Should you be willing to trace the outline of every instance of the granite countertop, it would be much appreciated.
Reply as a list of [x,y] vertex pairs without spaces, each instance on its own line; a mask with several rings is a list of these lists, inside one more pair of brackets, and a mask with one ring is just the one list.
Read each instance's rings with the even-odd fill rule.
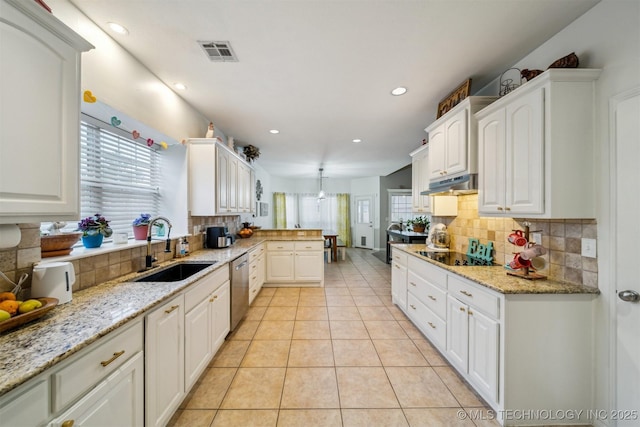
[[446,265],[417,254],[416,251],[425,251],[425,244],[410,244],[394,243],[392,247],[402,250],[410,255],[435,265],[488,288],[497,292],[505,294],[599,294],[599,289],[586,286],[566,283],[551,279],[535,280],[529,280],[507,275],[503,266],[452,266]]
[[228,268],[228,262],[247,252],[267,239],[253,238],[239,239],[230,247],[221,249],[206,249],[195,252],[186,257],[172,260],[158,265],[163,267],[182,262],[218,261],[210,267],[184,280],[175,282],[131,282],[135,279],[148,273],[132,273],[90,288],[73,293],[73,301],[56,307],[41,318],[16,329],[0,334],[0,395],[4,394],[79,351],[103,336],[132,320],[141,317],[147,312],[183,290],[206,275],[220,268]]

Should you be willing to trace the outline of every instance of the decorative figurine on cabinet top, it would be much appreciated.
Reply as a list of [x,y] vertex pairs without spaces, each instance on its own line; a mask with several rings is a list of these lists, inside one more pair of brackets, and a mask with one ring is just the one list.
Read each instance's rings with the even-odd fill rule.
[[215,130],[214,126],[212,122],[210,122],[208,126],[208,129],[206,133],[205,138],[213,138],[214,136],[214,130]]

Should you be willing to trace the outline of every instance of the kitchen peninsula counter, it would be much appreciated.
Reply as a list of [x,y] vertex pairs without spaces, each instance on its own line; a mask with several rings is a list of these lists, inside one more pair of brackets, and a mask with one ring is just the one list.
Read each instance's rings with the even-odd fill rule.
[[394,243],[392,247],[407,253],[424,261],[468,279],[485,287],[504,294],[599,294],[599,289],[581,285],[571,284],[551,279],[537,280],[529,280],[507,275],[504,266],[449,266],[420,255],[415,251],[425,251],[425,244],[410,244]]

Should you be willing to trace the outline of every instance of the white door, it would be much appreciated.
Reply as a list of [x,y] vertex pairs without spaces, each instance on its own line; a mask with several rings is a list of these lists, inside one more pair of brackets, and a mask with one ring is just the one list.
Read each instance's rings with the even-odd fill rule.
[[[612,258],[613,266],[613,282],[616,294],[612,296],[615,302],[616,324],[616,363],[614,409],[621,411],[639,409],[640,395],[640,337],[638,330],[640,323],[640,301],[633,301],[640,293],[640,280],[637,275],[637,243],[640,239],[640,228],[637,215],[640,210],[640,200],[637,195],[637,186],[640,181],[640,120],[640,87],[614,100],[611,105],[611,126],[614,133],[612,143],[615,153],[613,157],[615,174],[612,184],[612,191],[614,251]],[[631,419],[618,421],[617,426],[637,426],[638,419],[631,416]]]
[[374,245],[374,230],[373,226],[374,218],[374,196],[356,196],[356,215],[355,238],[353,244],[354,247],[373,249]]

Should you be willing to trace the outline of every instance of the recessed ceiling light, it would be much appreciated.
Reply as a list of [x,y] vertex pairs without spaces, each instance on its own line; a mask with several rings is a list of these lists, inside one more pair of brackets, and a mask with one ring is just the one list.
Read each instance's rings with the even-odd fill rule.
[[179,90],[185,90],[188,88],[182,83],[179,82],[174,84],[174,87]]
[[407,92],[407,88],[403,87],[397,87],[391,91],[391,94],[395,96],[399,96],[404,94]]
[[119,34],[126,35],[130,32],[123,26],[119,24],[113,22],[109,22],[108,25],[113,31]]
[[363,141],[360,139],[353,139],[352,142],[355,143],[359,143]]
[[280,131],[276,129],[272,129],[268,131],[272,134],[279,134],[280,132]]

